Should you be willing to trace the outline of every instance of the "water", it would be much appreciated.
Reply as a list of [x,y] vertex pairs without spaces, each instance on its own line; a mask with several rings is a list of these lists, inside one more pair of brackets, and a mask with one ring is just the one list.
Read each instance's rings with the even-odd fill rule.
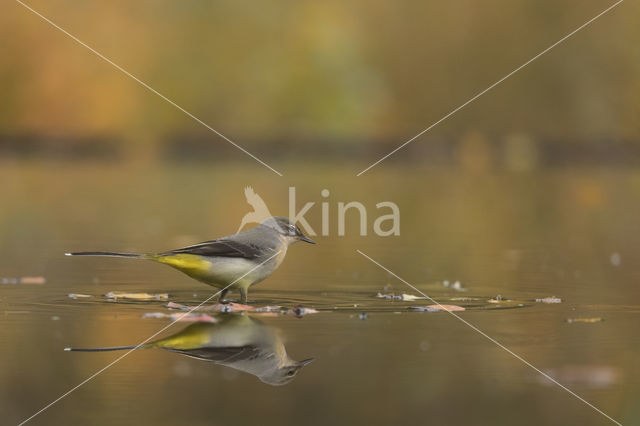
[[[253,185],[275,214],[286,214],[288,186],[296,185],[298,202],[316,201],[308,220],[319,232],[322,200],[330,203],[330,226],[335,226],[337,201],[360,201],[368,208],[370,235],[378,201],[395,201],[401,209],[400,237],[359,236],[356,217],[349,218],[346,236],[317,236],[318,245],[292,245],[283,265],[273,276],[250,290],[250,305],[306,306],[320,312],[297,318],[292,315],[250,315],[281,340],[292,360],[315,359],[284,386],[269,386],[252,374],[157,349],[135,351],[31,421],[35,424],[292,424],[574,424],[597,425],[610,423],[606,418],[555,385],[446,312],[414,312],[410,307],[432,304],[426,300],[402,301],[377,298],[376,294],[419,294],[356,252],[360,250],[441,303],[466,307],[459,315],[623,424],[640,422],[638,352],[640,348],[638,285],[640,258],[640,174],[631,170],[582,169],[523,173],[472,174],[449,170],[384,167],[356,180],[348,166],[290,166],[283,178],[249,167],[191,165],[163,167],[131,165],[26,163],[2,165],[0,195],[0,278],[45,276],[46,284],[0,284],[0,342],[0,410],[3,424],[17,424],[109,363],[122,352],[68,353],[62,348],[135,345],[170,323],[165,319],[141,318],[147,312],[165,312],[166,301],[110,301],[103,296],[110,291],[168,293],[170,301],[193,305],[212,295],[211,289],[161,265],[125,259],[63,257],[65,251],[86,249],[160,251],[232,233],[248,208],[241,193],[244,185]],[[161,336],[180,332],[189,324],[176,323]],[[459,281],[467,291],[460,292],[442,285]],[[563,303],[545,304],[535,300],[555,296]],[[70,299],[68,293],[89,294],[92,298]],[[324,200],[319,192],[326,187],[332,194]],[[567,319],[586,319],[594,322],[571,322]]]

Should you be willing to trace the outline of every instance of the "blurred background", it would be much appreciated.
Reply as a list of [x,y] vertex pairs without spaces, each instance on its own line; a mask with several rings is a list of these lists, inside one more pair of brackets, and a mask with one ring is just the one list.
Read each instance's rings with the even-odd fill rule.
[[[316,307],[321,313],[300,319],[284,316],[262,319],[281,330],[293,359],[316,358],[290,385],[273,389],[249,375],[172,354],[149,351],[135,353],[35,419],[32,424],[218,424],[258,422],[272,424],[418,424],[608,424],[605,418],[444,313],[411,313],[409,304],[375,298],[378,292],[400,294],[410,290],[354,251],[358,248],[441,302],[466,306],[461,315],[622,423],[638,424],[640,277],[640,55],[639,4],[626,1],[358,179],[356,174],[612,4],[600,1],[479,1],[435,2],[331,1],[213,2],[32,0],[27,4],[284,174],[280,178],[17,3],[0,4],[0,342],[0,423],[18,423],[114,359],[116,354],[68,354],[62,347],[136,344],[168,322],[141,318],[145,312],[166,311],[165,302],[114,303],[103,296],[110,291],[166,293],[172,302],[194,304],[211,295],[211,289],[163,266],[119,259],[65,258],[62,253],[76,250],[161,251],[233,233],[249,210],[242,189],[251,184],[276,215],[288,215],[288,187],[296,186],[297,206],[316,202],[306,219],[319,232],[322,202],[329,202],[330,235],[314,237],[319,244],[293,246],[279,271],[250,291],[251,304]],[[394,201],[401,211],[400,236],[376,237],[371,230],[381,201]],[[360,237],[358,216],[349,213],[345,237],[337,237],[337,202],[359,201],[368,209],[368,236]],[[459,280],[467,291],[460,293],[441,284]],[[534,300],[554,296],[563,303],[545,304]],[[69,293],[86,294],[86,299],[70,299]]]
[[[446,4],[439,2],[339,2],[277,1],[251,6],[232,1],[200,2],[77,2],[68,1],[44,2],[36,0],[29,5],[265,161],[316,161],[320,158],[344,159],[364,164],[404,142],[610,5],[603,1],[565,2],[460,1]],[[637,4],[626,2],[436,128],[394,158],[429,164],[521,168],[571,163],[638,164],[640,54],[635,47],[640,35]],[[0,158],[90,158],[108,161],[172,161],[242,159],[243,154],[16,3],[3,4],[1,76],[3,99],[0,114]]]

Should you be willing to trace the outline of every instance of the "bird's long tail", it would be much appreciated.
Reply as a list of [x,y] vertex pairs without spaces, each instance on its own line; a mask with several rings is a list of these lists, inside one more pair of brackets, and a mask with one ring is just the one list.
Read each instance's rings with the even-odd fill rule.
[[145,255],[141,254],[131,253],[104,252],[95,251],[89,252],[69,252],[64,254],[67,256],[100,256],[113,257],[136,258],[145,258]]
[[[89,352],[103,352],[110,351],[127,350],[136,348],[136,346],[118,346],[116,347],[91,348],[74,348],[68,347],[64,348],[64,351],[68,351]],[[144,348],[146,346],[142,345],[144,346],[140,346],[140,348]]]

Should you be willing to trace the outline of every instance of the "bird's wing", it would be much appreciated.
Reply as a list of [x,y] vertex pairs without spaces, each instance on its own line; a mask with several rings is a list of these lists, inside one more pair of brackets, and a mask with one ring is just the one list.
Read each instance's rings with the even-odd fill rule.
[[232,347],[213,347],[209,348],[205,347],[200,348],[188,349],[162,348],[164,349],[191,357],[204,360],[222,363],[229,362],[233,362],[243,360],[249,360],[256,357],[259,353],[257,346],[246,345],[248,346]]
[[261,252],[259,248],[253,244],[224,239],[218,239],[209,241],[178,249],[162,253],[161,256],[167,256],[175,254],[190,254],[204,256],[235,257],[252,259],[260,256]]

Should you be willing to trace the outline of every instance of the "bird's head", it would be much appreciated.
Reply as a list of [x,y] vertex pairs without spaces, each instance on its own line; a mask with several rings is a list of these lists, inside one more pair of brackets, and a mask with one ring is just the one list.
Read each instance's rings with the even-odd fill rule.
[[313,240],[303,234],[300,228],[286,217],[272,217],[261,223],[275,230],[279,234],[290,244],[299,241],[303,241],[308,243],[315,244]]
[[299,362],[294,362],[288,365],[282,366],[266,374],[259,376],[260,380],[273,386],[279,386],[284,385],[292,381],[301,369],[313,361],[313,357]]

